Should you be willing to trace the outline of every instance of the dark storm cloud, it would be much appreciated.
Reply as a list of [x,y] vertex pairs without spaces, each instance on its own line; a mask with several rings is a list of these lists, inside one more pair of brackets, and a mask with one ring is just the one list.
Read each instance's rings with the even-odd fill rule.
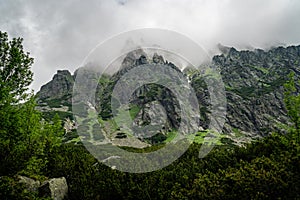
[[115,34],[133,29],[146,27],[170,29],[185,34],[210,51],[217,43],[242,48],[249,46],[263,48],[280,44],[299,44],[300,36],[300,1],[296,0],[193,0],[182,1],[177,0],[154,0],[150,1],[134,0],[93,0],[89,1],[71,0],[60,1],[56,0],[43,1],[39,0],[16,0],[12,1],[6,0],[0,0],[0,30],[8,32],[11,37],[23,36],[26,49],[36,58],[33,68],[35,75],[35,81],[32,87],[36,90],[43,84],[51,79],[56,70],[66,68],[73,71],[79,66],[87,54],[100,42]]

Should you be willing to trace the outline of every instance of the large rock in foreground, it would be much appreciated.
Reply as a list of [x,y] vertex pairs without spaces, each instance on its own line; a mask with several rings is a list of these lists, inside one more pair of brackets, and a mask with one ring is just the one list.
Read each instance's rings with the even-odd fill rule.
[[29,178],[25,176],[20,176],[20,175],[16,177],[19,179],[19,183],[20,183],[24,184],[28,191],[33,192],[37,192],[40,185],[40,181],[37,181],[33,179]]
[[63,177],[61,178],[54,178],[44,182],[43,183],[39,188],[39,195],[42,197],[50,197],[55,200],[62,200],[67,197],[68,191],[68,186],[65,178]]

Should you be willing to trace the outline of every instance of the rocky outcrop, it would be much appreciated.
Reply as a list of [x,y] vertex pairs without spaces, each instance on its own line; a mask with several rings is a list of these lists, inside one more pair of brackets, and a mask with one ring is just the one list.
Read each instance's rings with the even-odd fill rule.
[[63,119],[67,117],[72,119],[72,95],[74,82],[74,78],[68,70],[58,70],[56,75],[55,73],[52,80],[45,85],[41,87],[40,91],[36,95],[37,104],[36,109],[42,112],[43,118],[48,121],[51,121],[56,114],[57,114]]
[[280,47],[266,51],[261,50],[249,51],[238,51],[234,48],[230,48],[227,53],[214,57],[212,65],[216,67],[220,70],[226,89],[227,95],[227,117],[225,126],[226,132],[238,129],[256,135],[265,135],[273,131],[280,132],[284,132],[284,124],[287,124],[289,120],[287,116],[283,100],[284,96],[283,84],[285,83],[290,72],[295,72],[298,80],[300,77],[300,46],[292,46],[287,48]]
[[45,181],[39,188],[39,195],[42,197],[49,197],[55,200],[62,200],[66,198],[68,194],[68,186],[65,178],[63,177],[61,178],[55,178]]
[[155,52],[152,59],[153,63],[158,64],[164,64],[165,63],[164,60],[163,56],[159,55],[156,53]]
[[[127,68],[133,66],[134,64],[135,66],[137,61],[142,55],[146,59],[146,53],[142,50],[144,49],[139,49],[129,52],[123,60],[122,64],[121,65],[121,69]],[[144,62],[145,60],[144,58]]]
[[137,66],[139,65],[151,63],[156,64],[164,64],[166,63],[164,60],[163,56],[159,55],[156,53],[154,53],[152,59],[148,58],[148,56],[142,49],[139,49],[129,52],[123,60],[121,67],[121,70],[130,68],[133,66]]
[[26,189],[31,192],[37,193],[41,197],[50,198],[54,200],[62,200],[66,198],[67,198],[68,192],[68,187],[66,179],[64,177],[58,178],[54,178],[44,181],[41,185],[40,181],[29,178],[25,176],[22,176],[18,175],[17,178],[19,181],[19,183],[24,184]]
[[37,97],[44,100],[47,99],[61,99],[65,97],[65,96],[69,96],[71,95],[73,90],[74,78],[68,70],[58,70],[51,81],[45,85],[41,87],[40,91],[37,93]]
[[[180,105],[185,105],[185,103],[181,102],[175,97],[173,92],[169,90],[166,86],[155,84],[146,84],[133,91],[131,91],[132,95],[130,99],[130,107],[135,107],[139,108],[139,111],[135,117],[134,122],[134,132],[141,134],[148,132],[149,135],[154,135],[157,133],[166,134],[174,129],[178,129],[180,126],[182,121],[193,121],[194,123],[188,125],[187,127],[193,127],[194,130],[198,130],[198,126],[197,121],[187,119],[192,117],[188,116],[184,119],[181,119],[180,112]],[[161,70],[161,74],[163,74],[170,78],[173,82],[180,83],[176,73],[181,74],[184,78],[184,74],[174,65],[170,62],[166,64],[164,61],[163,57],[155,53],[153,56],[152,60],[148,60],[149,56],[143,54],[134,61],[131,66],[124,67],[110,78],[110,82],[101,95],[100,116],[104,119],[112,118],[111,102],[113,90],[120,79],[130,70],[138,66],[144,65],[148,68],[143,69],[143,79],[147,79],[148,75],[152,73],[151,69]],[[118,92],[122,98],[129,92],[125,85],[135,84],[130,77]],[[157,130],[153,127],[158,124],[164,124],[161,130]],[[152,130],[143,131],[143,126],[152,124],[147,127]],[[161,107],[154,106],[153,102],[155,102]],[[188,128],[185,129],[185,134],[188,134]],[[184,96],[184,99],[188,99],[188,96]],[[184,88],[184,85],[181,85],[180,87]],[[166,79],[162,80],[166,82]],[[195,113],[195,118],[197,117]]]

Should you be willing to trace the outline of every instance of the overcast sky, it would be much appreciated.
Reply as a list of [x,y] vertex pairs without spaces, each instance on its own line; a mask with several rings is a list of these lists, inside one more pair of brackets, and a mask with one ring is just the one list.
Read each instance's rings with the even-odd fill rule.
[[68,69],[72,72],[79,67],[86,55],[100,42],[116,34],[138,28],[164,28],[174,30],[186,35],[201,45],[207,50],[213,49],[218,43],[239,48],[249,46],[257,48],[266,48],[280,44],[293,45],[300,45],[300,0],[294,0],[174,0],[90,0],[86,1],[78,0],[0,0],[0,30],[8,32],[10,37],[23,37],[25,49],[36,59],[32,69],[34,73],[34,82],[31,88],[37,90],[52,78],[57,69]]

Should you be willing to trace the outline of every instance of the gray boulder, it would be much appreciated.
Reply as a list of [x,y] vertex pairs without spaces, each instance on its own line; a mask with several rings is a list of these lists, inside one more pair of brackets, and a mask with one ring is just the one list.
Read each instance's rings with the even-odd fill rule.
[[36,181],[33,179],[23,176],[19,176],[21,175],[17,176],[19,180],[19,183],[24,184],[28,191],[35,192],[37,192],[40,185],[40,181]]
[[66,179],[63,177],[61,178],[55,178],[45,181],[39,188],[39,195],[42,197],[50,197],[55,200],[62,200],[66,198],[68,193],[68,187]]

